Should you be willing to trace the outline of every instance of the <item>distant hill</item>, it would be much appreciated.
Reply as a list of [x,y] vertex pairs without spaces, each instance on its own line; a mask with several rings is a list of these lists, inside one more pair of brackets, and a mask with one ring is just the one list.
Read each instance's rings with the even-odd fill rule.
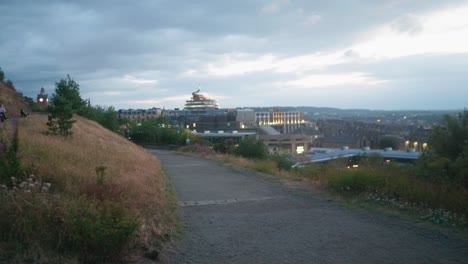
[[13,88],[9,87],[2,82],[0,82],[0,104],[4,105],[7,111],[7,117],[18,116],[19,116],[20,110],[21,109],[26,110],[24,111],[30,112],[30,109],[29,104],[24,96]]

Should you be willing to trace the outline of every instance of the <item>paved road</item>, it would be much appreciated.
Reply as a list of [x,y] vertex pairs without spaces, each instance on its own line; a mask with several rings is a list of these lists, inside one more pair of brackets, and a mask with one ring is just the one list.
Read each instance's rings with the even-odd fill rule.
[[300,189],[283,184],[277,178],[243,170],[238,171],[220,165],[216,162],[163,150],[148,150],[160,159],[171,178],[179,201],[178,213],[186,228],[186,235],[176,243],[176,247],[163,253],[167,263],[373,263],[468,263],[468,238],[459,235],[431,230],[412,222],[361,210],[346,208],[326,199],[326,195],[317,191]]

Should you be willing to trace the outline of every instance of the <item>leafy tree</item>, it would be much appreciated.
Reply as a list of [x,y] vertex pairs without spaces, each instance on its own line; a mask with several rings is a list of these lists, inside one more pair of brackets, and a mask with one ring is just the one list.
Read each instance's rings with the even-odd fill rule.
[[100,124],[112,131],[117,131],[119,127],[118,116],[116,112],[114,107],[111,106],[103,110],[102,114],[100,115],[102,116],[100,121],[98,121]]
[[79,114],[89,119],[93,120],[97,122],[106,128],[112,131],[117,132],[119,128],[119,119],[114,107],[111,106],[106,108],[98,105],[94,106],[88,105],[82,109]]
[[0,66],[0,82],[4,82],[5,78],[5,75],[2,69],[1,68]]
[[464,109],[464,113],[460,113],[456,116],[445,116],[444,125],[436,126],[434,129],[430,139],[431,152],[424,156],[421,165],[424,175],[438,181],[450,182],[461,185],[468,189],[468,111]]
[[139,123],[132,121],[128,121],[129,127],[129,136],[131,140],[137,143],[163,144],[185,145],[185,139],[189,136],[185,129],[168,128],[168,120],[164,117],[160,117],[155,119],[144,119]]
[[48,124],[49,132],[54,135],[67,136],[73,135],[71,130],[75,120],[72,120],[73,114],[72,104],[65,97],[56,95],[52,97],[51,104],[48,108],[48,113],[49,111],[47,126]]
[[51,100],[51,103],[48,108],[49,115],[47,124],[49,128],[49,132],[54,135],[69,136],[72,134],[71,129],[75,120],[72,120],[73,114],[83,110],[86,106],[86,102],[81,97],[79,91],[79,86],[68,74],[66,79],[62,79],[56,83],[56,88]]
[[71,106],[73,113],[78,113],[79,115],[81,110],[82,112],[83,110],[86,106],[86,101],[81,98],[79,88],[79,86],[68,74],[66,79],[62,79],[58,82],[56,83],[55,96],[63,97],[63,98],[71,104]]
[[462,154],[464,150],[468,145],[468,112],[466,109],[463,113],[459,113],[456,117],[446,115],[445,117],[444,124],[439,126],[435,127],[431,136],[430,141],[433,149],[436,154],[440,156],[449,158],[451,160],[455,160]]

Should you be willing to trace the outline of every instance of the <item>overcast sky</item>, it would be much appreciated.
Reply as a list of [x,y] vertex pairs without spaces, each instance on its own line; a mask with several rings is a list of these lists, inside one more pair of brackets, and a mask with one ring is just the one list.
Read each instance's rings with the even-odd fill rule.
[[68,74],[79,84],[82,97],[91,99],[91,103],[118,108],[183,107],[185,102],[200,85],[203,94],[218,100],[221,107],[276,106],[316,106],[394,110],[399,109],[462,109],[468,107],[468,1],[446,0],[349,0],[333,1],[311,0],[261,0],[161,1],[149,0],[127,1],[94,0],[68,1],[0,0],[0,66],[19,91],[34,99],[42,86],[51,95],[54,91],[56,82]]

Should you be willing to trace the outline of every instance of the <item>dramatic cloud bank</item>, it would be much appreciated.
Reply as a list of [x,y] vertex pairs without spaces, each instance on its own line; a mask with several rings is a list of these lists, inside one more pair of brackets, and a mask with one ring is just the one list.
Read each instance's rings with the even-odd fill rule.
[[42,86],[52,94],[55,82],[69,74],[80,84],[82,96],[91,99],[92,103],[120,108],[180,107],[200,85],[203,93],[219,100],[221,107],[252,106],[293,106],[298,105],[382,109],[460,109],[468,106],[468,1],[402,1],[394,0],[356,1],[264,0],[216,1],[167,1],[163,0],[119,1],[44,1],[0,1],[2,33],[0,37],[0,66],[21,92],[34,98]]

